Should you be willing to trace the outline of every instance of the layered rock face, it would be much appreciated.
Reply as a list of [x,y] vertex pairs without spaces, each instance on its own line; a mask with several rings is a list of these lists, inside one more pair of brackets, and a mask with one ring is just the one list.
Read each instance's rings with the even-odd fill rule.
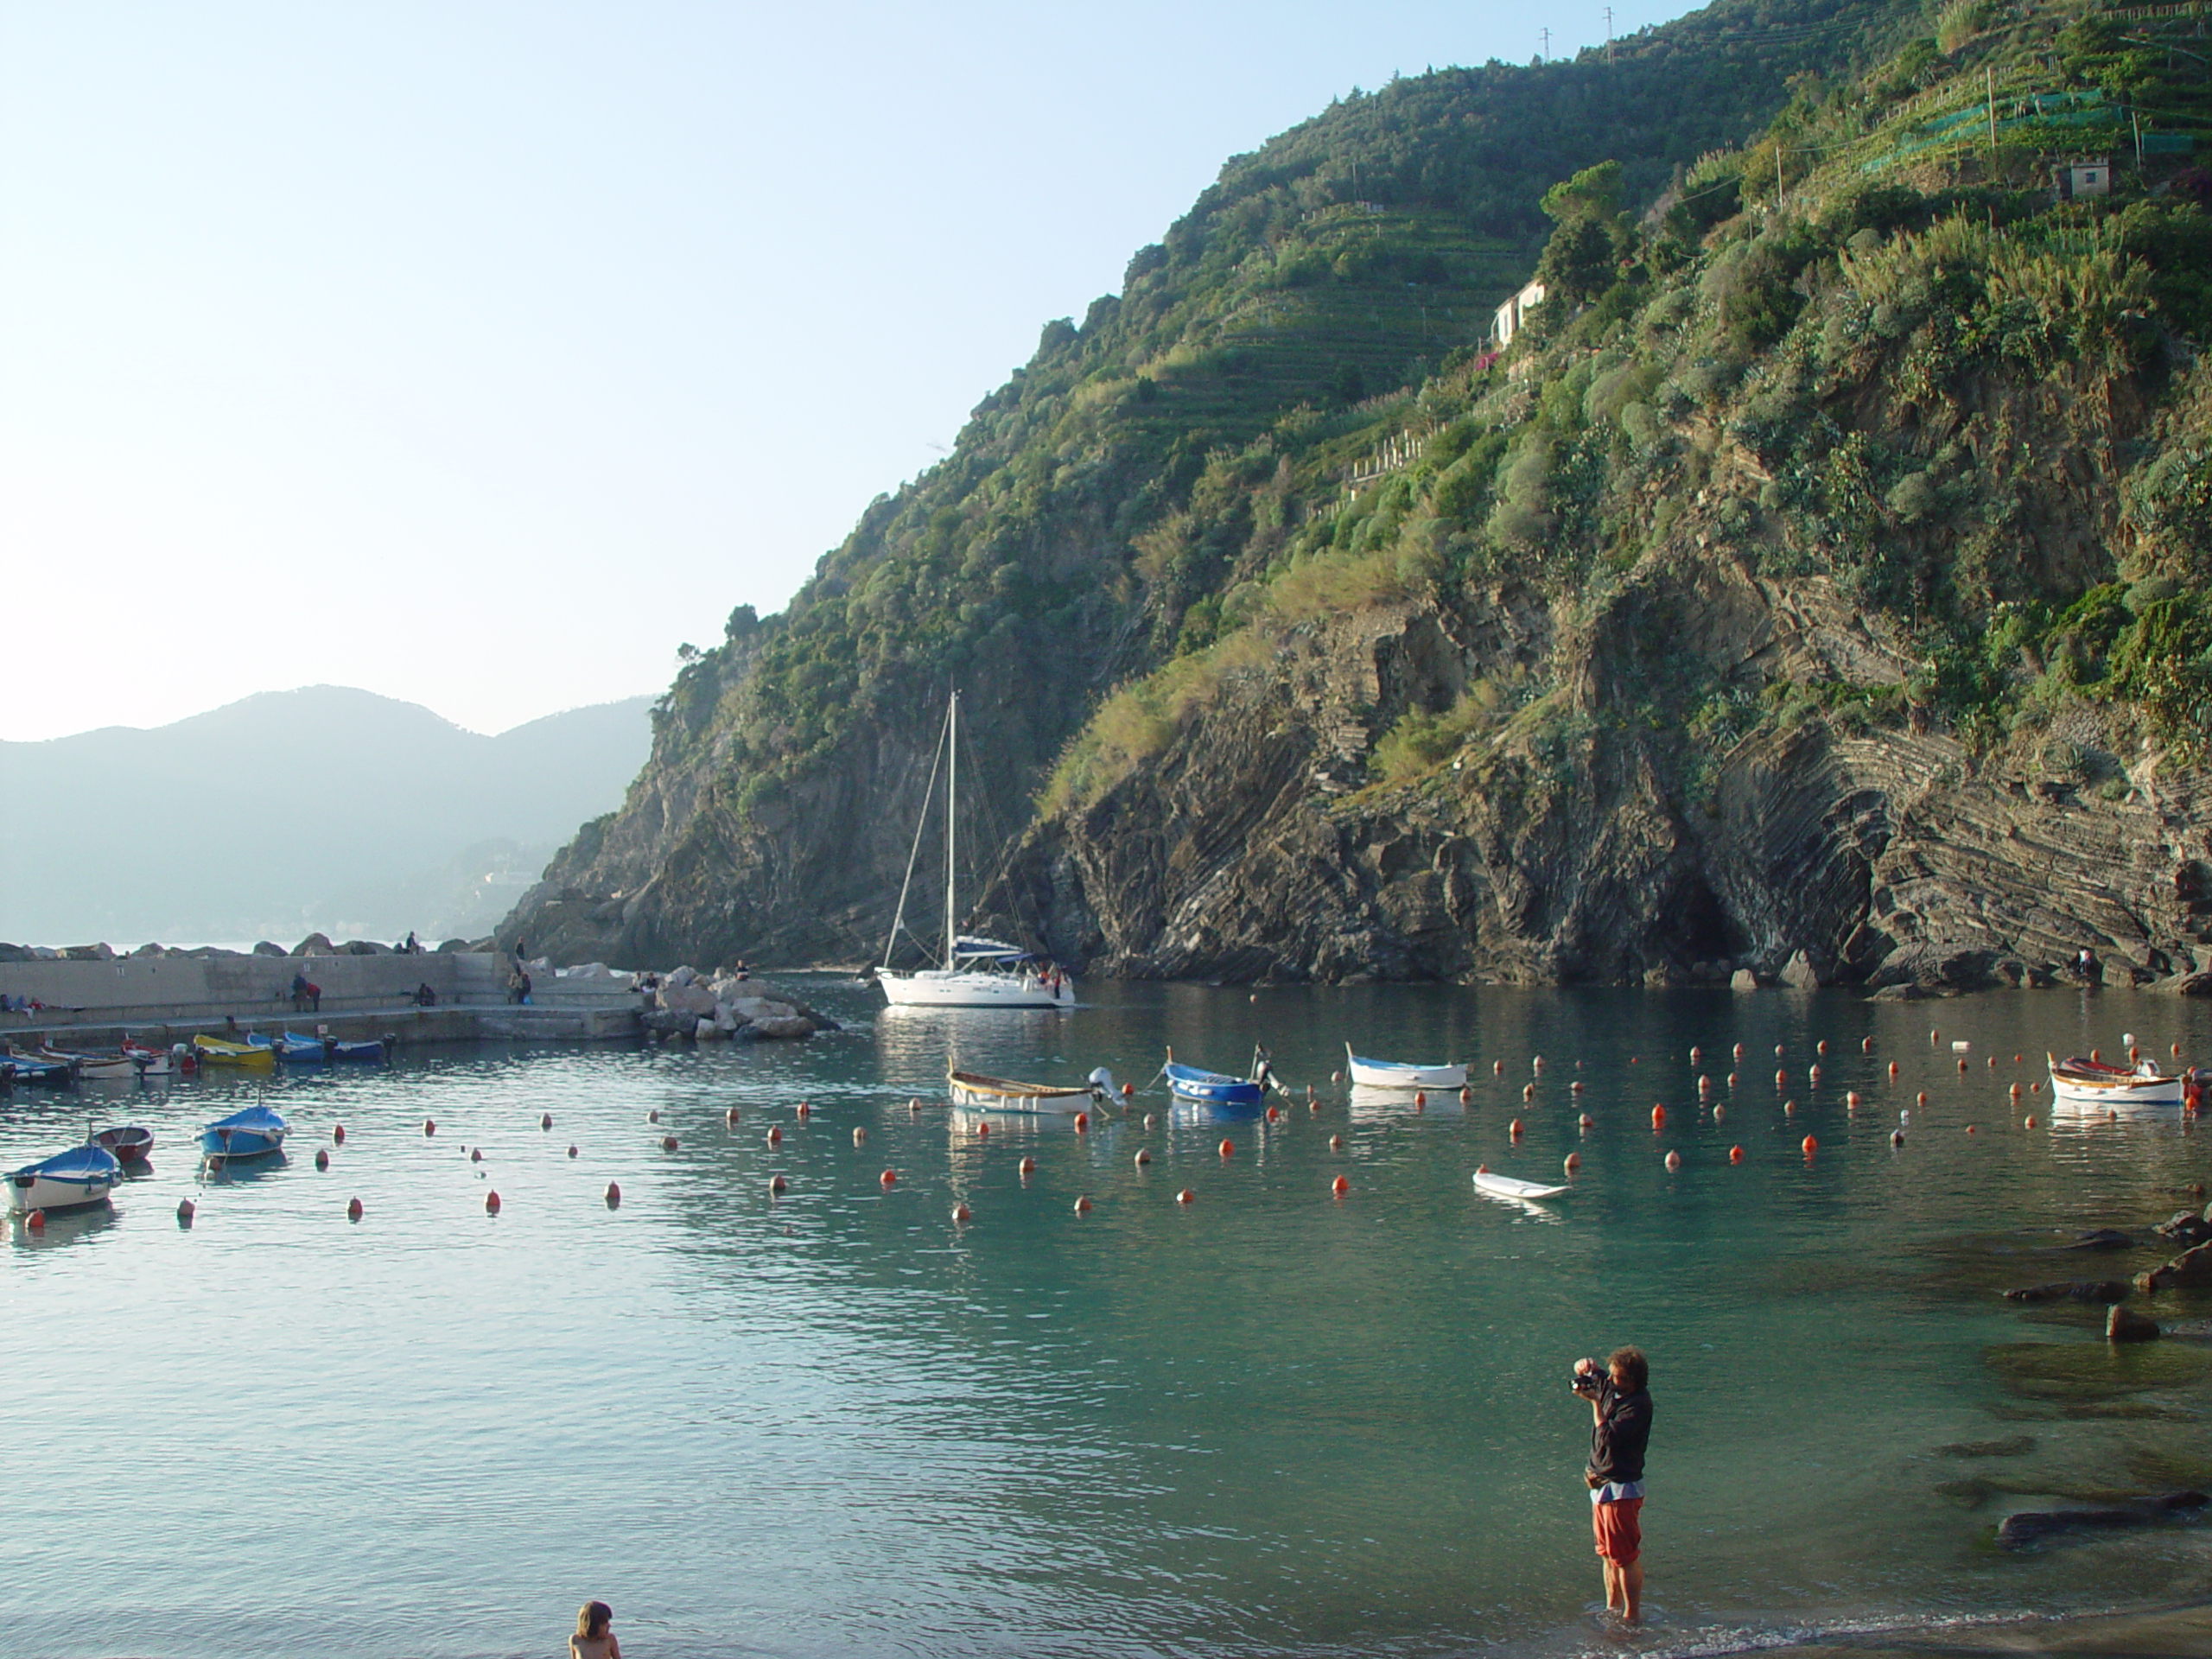
[[[1894,685],[1909,665],[1825,583],[1778,584],[1752,578],[1727,560],[1697,557],[1655,565],[1580,626],[1497,593],[1471,624],[1461,609],[1411,607],[1358,616],[1302,635],[1266,667],[1247,671],[1174,745],[1088,808],[1042,825],[1028,846],[1015,912],[1043,911],[1052,948],[1106,975],[1263,980],[1387,978],[1524,982],[1721,982],[1746,968],[1763,980],[1964,987],[2069,973],[2085,947],[2096,976],[2125,982],[2183,980],[2212,961],[2196,779],[2171,777],[2147,756],[2115,786],[2093,791],[2006,751],[1976,759],[1950,736],[1902,728],[1854,730],[1816,714],[1793,729],[1759,728],[1700,776],[1686,776],[1682,734],[1637,719],[1634,686],[1671,668],[1756,689],[1770,680]],[[1471,683],[1546,671],[1557,679],[1451,767],[1399,788],[1363,785],[1372,741],[1410,706],[1446,707]]]

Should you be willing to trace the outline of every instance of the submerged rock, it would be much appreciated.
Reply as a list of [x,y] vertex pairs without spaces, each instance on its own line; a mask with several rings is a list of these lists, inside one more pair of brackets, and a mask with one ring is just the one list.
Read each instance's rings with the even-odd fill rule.
[[2131,1293],[2129,1285],[2122,1281],[2058,1282],[2009,1289],[2001,1293],[2005,1300],[2020,1302],[2040,1303],[2066,1300],[2113,1304],[2124,1301]]
[[2152,1319],[2120,1306],[2113,1306],[2108,1312],[2106,1333],[2108,1343],[2136,1342],[2157,1339],[2161,1334],[2159,1325]]
[[1960,1459],[2008,1458],[2025,1455],[2035,1449],[2037,1442],[2035,1436],[2024,1433],[1993,1440],[1953,1443],[1936,1447],[1936,1455]]
[[2071,1532],[2104,1530],[2150,1525],[2174,1520],[2191,1518],[2210,1501],[2202,1491],[2182,1491],[2135,1500],[2106,1508],[2048,1511],[2023,1511],[2006,1517],[1998,1528],[1996,1541],[2001,1548],[2013,1549]]
[[2082,1234],[2073,1242],[2059,1248],[2070,1250],[2111,1251],[2134,1248],[2135,1242],[2131,1236],[2116,1229],[2102,1228]]

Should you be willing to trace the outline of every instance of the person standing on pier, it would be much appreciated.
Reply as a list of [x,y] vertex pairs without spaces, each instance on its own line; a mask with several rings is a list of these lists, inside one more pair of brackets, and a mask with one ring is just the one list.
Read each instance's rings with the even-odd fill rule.
[[1635,1347],[1617,1349],[1602,1371],[1594,1358],[1577,1361],[1572,1388],[1591,1403],[1593,1422],[1591,1454],[1586,1468],[1586,1484],[1590,1491],[1596,1552],[1602,1560],[1607,1607],[1631,1624],[1639,1621],[1643,1577],[1640,1522],[1644,1462],[1652,1417],[1646,1357]]

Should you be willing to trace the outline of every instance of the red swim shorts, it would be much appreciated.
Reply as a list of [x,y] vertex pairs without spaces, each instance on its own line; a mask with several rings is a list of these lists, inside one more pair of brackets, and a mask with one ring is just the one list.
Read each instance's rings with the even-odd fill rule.
[[1641,1537],[1639,1520],[1642,1497],[1593,1503],[1592,1509],[1596,1554],[1623,1567],[1635,1560],[1639,1554]]

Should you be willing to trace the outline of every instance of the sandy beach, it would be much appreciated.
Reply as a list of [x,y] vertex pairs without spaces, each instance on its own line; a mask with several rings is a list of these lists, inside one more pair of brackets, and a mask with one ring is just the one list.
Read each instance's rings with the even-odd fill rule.
[[1765,1651],[1804,1659],[1925,1659],[1929,1656],[1969,1655],[2034,1655],[2062,1659],[2196,1659],[2212,1653],[2212,1603],[2159,1611],[2067,1618],[2040,1618],[1988,1626],[1932,1630],[1923,1632],[1878,1631]]

